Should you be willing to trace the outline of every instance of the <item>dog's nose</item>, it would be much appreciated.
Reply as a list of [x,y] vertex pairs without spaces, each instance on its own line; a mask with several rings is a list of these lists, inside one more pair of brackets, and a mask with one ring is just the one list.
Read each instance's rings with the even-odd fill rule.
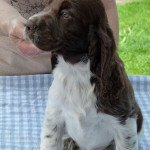
[[25,26],[26,26],[27,31],[31,31],[35,29],[36,29],[37,26],[36,23],[31,20],[28,20]]

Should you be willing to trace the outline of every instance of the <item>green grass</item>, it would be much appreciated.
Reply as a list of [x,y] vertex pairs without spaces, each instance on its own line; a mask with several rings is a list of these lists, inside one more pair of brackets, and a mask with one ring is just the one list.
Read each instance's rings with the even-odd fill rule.
[[150,0],[143,0],[139,1],[135,1],[131,3],[127,3],[122,5],[118,4],[119,19],[120,25],[120,35],[119,50],[119,54],[120,56],[123,60],[125,64],[125,68],[126,68],[128,74],[133,75],[150,75]]

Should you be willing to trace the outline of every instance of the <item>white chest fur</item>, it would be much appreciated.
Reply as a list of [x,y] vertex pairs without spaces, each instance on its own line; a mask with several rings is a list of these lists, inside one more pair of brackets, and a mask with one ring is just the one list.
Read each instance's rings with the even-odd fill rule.
[[96,97],[94,93],[94,85],[90,84],[90,79],[92,74],[89,69],[90,64],[80,63],[73,65],[69,64],[64,61],[62,57],[59,57],[59,63],[54,71],[54,80],[50,89],[49,94],[49,98],[46,110],[44,125],[41,136],[41,150],[62,150],[62,138],[64,134],[63,131],[66,131],[70,137],[74,139],[78,144],[82,150],[103,150],[107,146],[114,140],[116,145],[116,150],[129,150],[127,149],[137,150],[138,148],[137,131],[136,118],[127,118],[125,125],[120,124],[119,120],[113,116],[101,113],[101,112],[97,113],[95,106],[96,101]]
[[109,119],[108,118],[107,116],[103,114],[97,113],[95,106],[96,101],[96,97],[94,94],[94,85],[91,85],[90,80],[90,78],[92,74],[90,71],[89,67],[89,63],[85,64],[81,63],[74,65],[67,64],[62,58],[59,58],[59,63],[57,67],[54,71],[54,80],[50,90],[50,94],[49,96],[50,98],[52,103],[57,101],[58,104],[61,110],[63,120],[64,120],[67,133],[82,147],[87,150],[91,150],[91,149],[100,147],[103,148],[107,146],[113,139],[113,137],[109,130],[108,131],[110,124],[107,120]]
[[[113,139],[113,135],[110,129],[110,125],[109,121],[106,120],[109,119],[102,114],[97,114],[94,107],[93,107],[90,109],[88,108],[85,115],[81,116],[72,110],[67,111],[65,110],[63,112],[64,117],[66,125],[66,129],[70,137],[71,136],[77,142],[82,149],[91,150],[98,148],[99,148],[99,150],[103,149],[109,145]],[[68,107],[64,108],[64,109],[68,109],[66,108]]]

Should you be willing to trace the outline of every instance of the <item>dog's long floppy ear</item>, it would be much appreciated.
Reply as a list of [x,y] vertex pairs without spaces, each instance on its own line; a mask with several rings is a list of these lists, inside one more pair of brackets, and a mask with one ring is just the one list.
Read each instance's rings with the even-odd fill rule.
[[[119,58],[116,52],[116,46],[113,34],[108,23],[107,17],[104,9],[102,5],[101,7],[102,8],[97,9],[101,12],[95,13],[96,14],[100,13],[97,15],[94,23],[90,25],[89,30],[89,35],[88,37],[89,41],[89,45],[88,50],[90,62],[90,69],[93,74],[98,81],[96,82],[95,91],[97,86],[97,95],[101,100],[101,104],[103,101],[105,106],[106,102],[112,100],[112,104],[116,98],[116,100],[120,98],[120,96],[123,96],[123,93],[122,93],[125,88],[125,84],[124,68],[122,64],[122,62]],[[125,90],[124,93],[126,93]]]
[[101,16],[105,18],[102,19],[102,21],[95,25],[90,25],[89,30],[89,55],[91,62],[91,69],[92,73],[97,74],[98,77],[101,78],[106,78],[106,76],[109,76],[111,72],[111,69],[110,69],[115,56],[116,46],[113,34],[108,24],[107,17],[105,16]]
[[91,12],[91,18],[93,19],[90,25],[89,30],[89,37],[88,35],[89,43],[89,48],[88,50],[91,63],[91,69],[92,73],[96,74],[99,78],[105,78],[105,79],[110,75],[111,71],[111,64],[113,61],[116,49],[116,46],[113,34],[108,23],[107,15],[106,14],[105,9],[102,2],[99,0],[95,0],[97,1],[93,1],[93,8]]

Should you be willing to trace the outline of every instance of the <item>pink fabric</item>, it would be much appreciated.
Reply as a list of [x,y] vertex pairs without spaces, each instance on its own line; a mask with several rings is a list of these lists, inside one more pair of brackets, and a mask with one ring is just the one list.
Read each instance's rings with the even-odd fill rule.
[[[49,73],[51,70],[51,54],[49,53],[42,53],[36,56],[30,57],[20,52],[15,46],[13,42],[11,42],[7,34],[7,26],[9,23],[7,21],[11,20],[13,18],[18,18],[19,20],[23,20],[23,17],[27,19],[30,16],[42,10],[47,1],[35,0],[0,0],[0,75],[15,75],[30,74],[45,73]],[[29,49],[28,52],[23,52],[26,53],[30,53]],[[6,26],[5,23],[5,21],[6,22]]]

